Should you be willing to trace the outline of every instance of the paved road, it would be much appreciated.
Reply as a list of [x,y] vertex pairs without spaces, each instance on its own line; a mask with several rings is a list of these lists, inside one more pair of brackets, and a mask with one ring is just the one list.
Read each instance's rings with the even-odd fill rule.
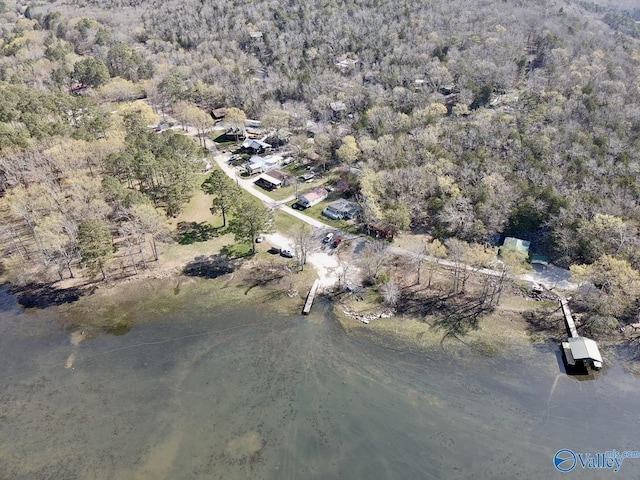
[[[279,201],[274,200],[256,187],[252,180],[248,180],[241,177],[235,167],[229,165],[230,153],[221,153],[214,141],[205,136],[204,143],[205,147],[213,156],[217,166],[238,184],[241,188],[262,201],[271,208],[280,210],[287,214],[297,218],[316,228],[324,230],[336,230],[332,226],[308,216],[286,205],[286,203],[295,199],[293,196],[283,200]],[[181,131],[200,142],[198,135],[198,130],[194,127],[186,125],[185,129],[179,121],[164,113],[165,122],[175,123],[173,129]],[[344,236],[349,236],[346,232]]]
[[[314,227],[323,231],[336,229],[330,225],[310,217],[286,205],[292,198],[281,201],[276,201],[255,187],[253,181],[241,178],[236,169],[227,163],[232,154],[222,153],[218,150],[216,143],[205,137],[205,146],[213,155],[217,165],[244,190],[263,201],[267,205],[274,209],[278,209]],[[575,290],[578,286],[571,281],[571,276],[569,271],[550,265],[544,268],[537,268],[532,272],[514,277],[519,280],[542,285],[548,289]],[[397,255],[417,257],[419,254],[397,247],[390,246],[389,251]],[[426,261],[435,262],[449,268],[454,267],[454,262],[444,259],[440,259],[433,257],[423,256]],[[484,275],[501,276],[500,272],[489,269],[482,269],[477,271]],[[186,130],[178,127],[190,136],[197,137],[198,132],[196,128],[188,126]],[[354,239],[359,237],[341,230],[340,235],[348,239]]]

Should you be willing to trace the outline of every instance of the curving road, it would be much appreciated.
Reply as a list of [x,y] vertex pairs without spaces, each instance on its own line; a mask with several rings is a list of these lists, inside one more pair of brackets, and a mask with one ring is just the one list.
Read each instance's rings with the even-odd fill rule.
[[[278,209],[322,231],[329,230],[336,231],[335,227],[310,217],[286,205],[292,198],[281,201],[276,201],[257,189],[251,180],[240,178],[236,169],[227,163],[232,154],[220,152],[212,140],[205,138],[205,146],[213,154],[216,164],[243,189],[260,200],[273,209]],[[536,269],[532,272],[514,277],[519,280],[541,285],[548,289],[574,290],[579,287],[572,282],[570,271],[550,265],[548,267]],[[389,251],[397,255],[418,257],[419,254],[397,247],[390,246]],[[422,256],[427,262],[435,262],[449,268],[453,267],[454,263],[450,261],[427,256]],[[188,136],[197,137],[198,133],[194,127],[188,126],[186,130],[179,127],[173,127],[184,131]],[[486,275],[499,276],[500,272],[489,269],[482,269],[478,272]],[[340,236],[352,240],[360,237],[340,230]],[[368,242],[364,238],[361,242]],[[360,252],[360,247],[355,249]]]

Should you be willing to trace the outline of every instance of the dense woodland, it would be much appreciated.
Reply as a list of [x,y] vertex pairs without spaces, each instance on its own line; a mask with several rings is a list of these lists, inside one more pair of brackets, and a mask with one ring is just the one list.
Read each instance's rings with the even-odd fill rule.
[[[102,221],[114,237],[133,239],[136,222],[135,205],[149,205],[163,214],[175,215],[193,187],[193,162],[183,160],[200,155],[178,135],[154,136],[143,128],[151,113],[120,111],[119,104],[145,96],[152,107],[208,123],[197,113],[228,106],[287,135],[302,157],[328,170],[345,163],[358,173],[355,191],[369,221],[388,223],[401,230],[428,231],[439,237],[495,245],[507,234],[533,241],[532,250],[549,255],[558,265],[603,265],[608,258],[620,262],[636,276],[640,265],[638,225],[640,221],[640,9],[634,1],[422,1],[336,0],[303,2],[188,0],[117,0],[13,3],[0,1],[2,40],[0,44],[0,184],[5,214],[22,222],[2,224],[6,246],[24,255],[37,244],[43,256],[69,270],[66,251],[77,251],[75,244],[47,238],[64,235],[75,240],[82,220]],[[633,302],[617,317],[630,317],[635,310]],[[25,231],[31,234],[30,248],[20,246]]]

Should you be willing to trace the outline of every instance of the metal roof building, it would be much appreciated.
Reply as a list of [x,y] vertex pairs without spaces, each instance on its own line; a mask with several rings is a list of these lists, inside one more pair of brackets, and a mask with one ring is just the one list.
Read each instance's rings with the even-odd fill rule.
[[601,368],[603,361],[596,342],[592,340],[581,336],[573,338],[569,338],[567,342],[563,342],[563,347],[568,364],[573,365],[577,362],[592,362],[595,369]]
[[506,237],[503,243],[503,247],[514,251],[523,253],[524,255],[528,255],[529,251],[530,243],[531,242],[520,239],[513,237]]

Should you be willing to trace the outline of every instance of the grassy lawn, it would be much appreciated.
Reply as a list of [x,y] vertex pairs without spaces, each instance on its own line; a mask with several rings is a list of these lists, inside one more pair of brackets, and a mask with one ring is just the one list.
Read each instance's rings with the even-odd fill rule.
[[270,191],[259,188],[261,187],[255,187],[260,189],[260,190],[274,200],[279,201],[283,200],[288,197],[295,195],[295,186],[291,185],[286,187],[282,187],[276,190]]
[[230,137],[226,135],[226,129],[217,128],[208,134],[208,138],[215,142],[215,143],[220,150],[233,149],[238,146],[242,142],[238,142],[234,137]]
[[[174,228],[179,222],[206,222],[215,227],[222,226],[222,219],[221,215],[212,215],[210,211],[211,203],[211,197],[203,192],[198,186],[194,191],[190,200],[184,207],[182,211],[175,219],[171,219]],[[206,180],[206,175],[201,175],[201,181]]]
[[331,196],[328,199],[314,206],[304,210],[304,214],[310,217],[326,223],[334,228],[342,230],[349,233],[356,234],[360,233],[357,225],[354,221],[340,220],[333,220],[322,215],[322,212],[329,204],[338,199]]
[[225,234],[203,242],[195,242],[187,245],[178,243],[164,244],[160,246],[160,257],[163,263],[183,262],[201,255],[210,255],[218,253],[226,246],[234,244],[234,236],[231,234]]
[[275,231],[280,232],[286,235],[288,231],[295,227],[299,227],[306,224],[304,222],[296,218],[285,213],[280,211],[276,211],[274,217],[274,227]]
[[431,242],[433,238],[430,234],[417,234],[406,232],[398,232],[394,238],[393,245],[402,248],[409,249],[413,246]]
[[[289,185],[273,191],[261,190],[271,198],[276,201],[280,201],[291,196],[295,195],[296,191],[295,185]],[[299,183],[297,187],[299,194],[304,194],[315,188],[323,186],[328,183],[328,178],[319,178],[307,183]],[[260,175],[256,175],[253,179],[255,181]]]

